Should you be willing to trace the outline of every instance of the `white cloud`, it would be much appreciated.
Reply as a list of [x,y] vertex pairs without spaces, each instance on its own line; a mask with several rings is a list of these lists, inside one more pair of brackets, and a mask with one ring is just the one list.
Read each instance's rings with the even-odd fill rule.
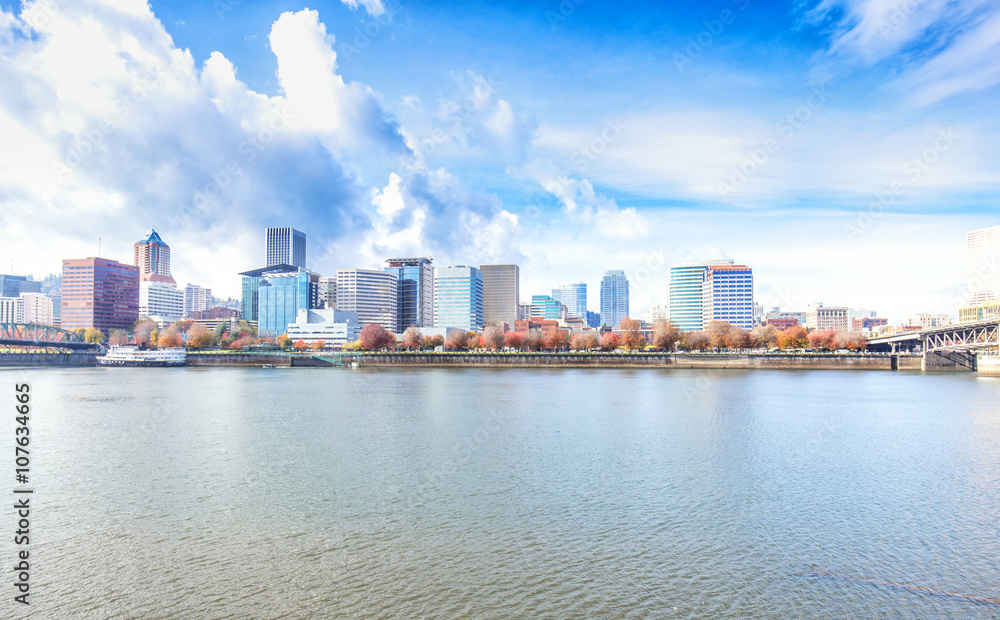
[[382,1],[383,0],[341,0],[343,4],[353,9],[357,9],[359,5],[364,6],[368,13],[373,16],[378,16],[383,14],[386,12],[386,8]]

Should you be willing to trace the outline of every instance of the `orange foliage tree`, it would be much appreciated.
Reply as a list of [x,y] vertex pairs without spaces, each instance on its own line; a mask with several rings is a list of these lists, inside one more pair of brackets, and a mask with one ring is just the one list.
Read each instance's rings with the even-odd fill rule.
[[777,333],[777,344],[782,349],[805,348],[808,344],[808,336],[806,330],[799,325]]
[[600,342],[601,349],[605,351],[611,351],[617,349],[621,344],[621,338],[618,333],[610,332],[606,332],[601,335]]
[[365,350],[379,350],[387,347],[395,342],[395,336],[381,325],[376,323],[372,323],[364,326],[359,336],[358,342],[360,347]]
[[648,343],[641,332],[641,323],[637,320],[626,317],[619,323],[619,329],[621,332],[621,344],[628,350],[641,349]]
[[680,330],[670,320],[663,318],[659,318],[654,322],[653,345],[655,348],[666,351],[673,351],[680,338]]
[[420,348],[423,335],[420,329],[415,326],[409,326],[404,332],[401,340],[401,344],[404,349],[415,350]]

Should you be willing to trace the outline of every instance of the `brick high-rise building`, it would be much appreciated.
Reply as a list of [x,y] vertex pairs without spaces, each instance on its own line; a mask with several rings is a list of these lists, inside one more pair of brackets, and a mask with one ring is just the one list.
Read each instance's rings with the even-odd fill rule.
[[144,281],[152,281],[176,284],[170,273],[170,248],[161,238],[156,231],[151,229],[144,238],[134,244],[134,259],[133,264],[139,267],[140,279]]
[[138,266],[125,264],[109,259],[93,257],[82,259],[64,259],[62,269],[61,328],[69,330],[92,327],[102,330],[113,328],[126,329],[137,320],[139,311],[139,293],[140,271]]

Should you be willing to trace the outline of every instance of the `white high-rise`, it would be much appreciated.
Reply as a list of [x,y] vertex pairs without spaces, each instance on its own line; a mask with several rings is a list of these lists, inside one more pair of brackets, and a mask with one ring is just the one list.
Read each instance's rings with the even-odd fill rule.
[[203,310],[207,310],[211,308],[213,299],[211,289],[187,283],[182,293],[182,316],[188,316],[193,312]]
[[969,305],[977,305],[1000,298],[1000,225],[970,232],[967,236],[967,266]]
[[175,321],[185,316],[185,291],[180,290],[173,284],[164,282],[143,280],[140,284],[139,291],[139,317],[158,317],[166,321]]
[[362,326],[373,323],[378,324],[391,331],[399,331],[398,318],[398,277],[391,272],[380,270],[358,269],[337,270],[337,285],[336,296],[337,310],[357,313],[358,319]]
[[23,322],[28,324],[49,325],[53,325],[54,319],[54,306],[52,298],[40,293],[20,293],[23,317]]

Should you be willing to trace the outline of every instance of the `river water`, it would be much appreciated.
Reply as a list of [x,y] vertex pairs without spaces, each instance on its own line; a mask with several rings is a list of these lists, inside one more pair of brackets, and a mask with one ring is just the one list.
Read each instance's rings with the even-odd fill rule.
[[[15,381],[32,385],[31,607],[12,603],[13,512],[3,511],[3,617],[74,618],[918,618],[999,618],[1000,607],[1000,380],[961,373],[926,374],[865,371],[503,370],[469,369],[3,369],[11,411]],[[13,412],[2,421],[3,470],[13,471]]]

